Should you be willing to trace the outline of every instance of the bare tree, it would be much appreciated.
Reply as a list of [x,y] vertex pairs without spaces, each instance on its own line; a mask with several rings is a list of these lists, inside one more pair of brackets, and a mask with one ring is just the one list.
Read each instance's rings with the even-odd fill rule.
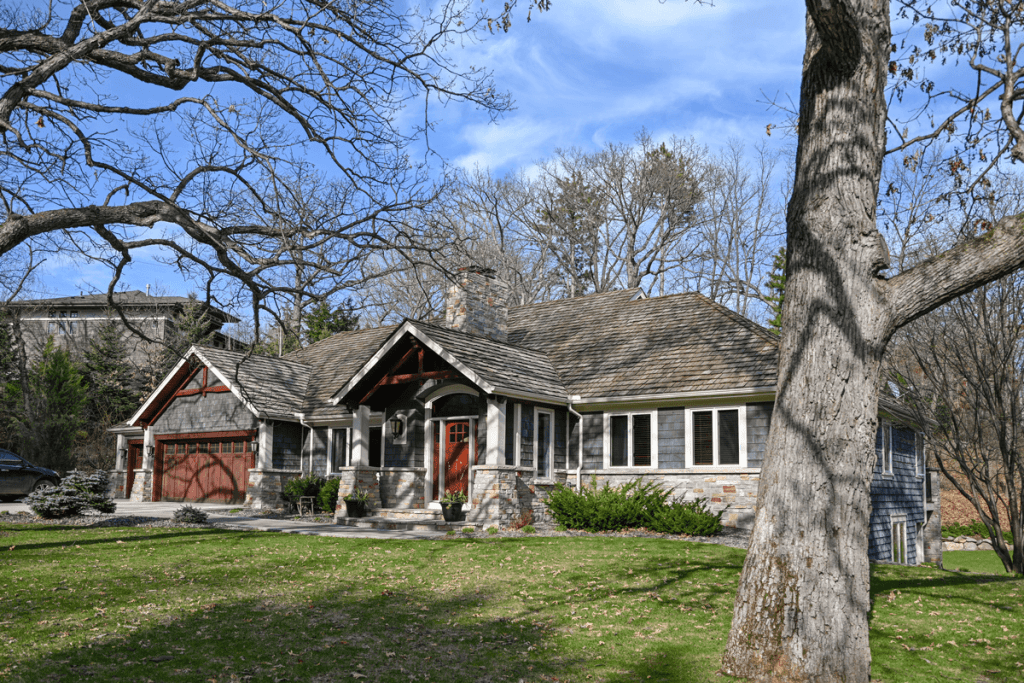
[[733,139],[711,162],[711,170],[702,201],[697,208],[698,217],[688,239],[676,246],[680,267],[674,272],[677,288],[700,292],[748,317],[764,320],[767,315],[765,288],[775,253],[784,233],[784,210],[776,196],[778,157],[763,144],[756,147],[752,164],[745,159],[743,145]]
[[[429,104],[452,100],[470,102],[497,114],[510,105],[481,69],[459,69],[446,55],[446,48],[477,36],[487,18],[467,0],[443,0],[431,10],[400,9],[398,2],[328,3],[311,0],[70,0],[31,10],[5,6],[0,13],[0,256],[25,243],[48,242],[110,264],[112,293],[136,249],[159,247],[167,251],[194,277],[200,278],[207,302],[229,295],[216,289],[226,277],[235,281],[258,316],[271,282],[263,276],[279,262],[337,236],[366,250],[411,249],[417,240],[402,217],[434,199],[425,165],[410,159],[411,146],[431,125]],[[280,206],[264,198],[282,198],[309,156],[319,157],[338,187],[346,187],[345,212],[333,223],[312,227],[253,217],[281,217]],[[418,99],[425,114],[419,126],[399,128],[396,112]],[[129,103],[117,94],[131,91]]]

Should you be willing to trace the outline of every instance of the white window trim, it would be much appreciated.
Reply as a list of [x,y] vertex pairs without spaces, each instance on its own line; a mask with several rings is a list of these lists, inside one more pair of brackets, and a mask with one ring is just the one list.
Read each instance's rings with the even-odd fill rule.
[[[897,564],[910,564],[909,551],[907,543],[907,522],[905,514],[890,515],[890,522],[889,527],[890,531],[891,561]],[[901,534],[901,538],[904,557],[904,562],[899,562],[897,555],[897,539],[893,534],[896,533]]]
[[[626,411],[604,412],[603,417],[603,469],[619,470],[634,468],[646,470],[658,468],[658,409],[646,410]],[[633,464],[633,419],[634,415],[651,415],[651,464],[647,466],[637,466]],[[628,416],[627,447],[628,464],[624,466],[611,466],[611,459],[612,455],[611,417]],[[582,442],[582,426],[581,428],[581,444]]]
[[924,478],[926,471],[926,461],[925,457],[926,447],[924,436],[921,432],[915,432],[915,475],[919,478]]
[[882,474],[888,476],[893,476],[892,430],[892,424],[884,421],[881,426],[883,430],[882,437]]
[[[746,404],[737,404],[733,405],[724,405],[702,406],[685,409],[685,457],[686,467],[700,470],[720,468],[739,469],[748,467],[747,460],[747,425]],[[738,410],[738,418],[739,463],[735,465],[719,465],[718,440],[719,423],[718,412],[723,410]],[[692,420],[694,412],[709,412],[713,412],[712,425],[713,459],[714,463],[710,465],[695,465],[693,447],[694,441]]]
[[[541,408],[534,406],[534,436],[533,443],[534,447],[533,462],[534,476],[543,479],[549,479],[553,477],[554,467],[554,445],[555,415],[553,410]],[[549,416],[548,442],[548,463],[549,471],[545,473],[540,473],[539,467],[540,441],[538,437],[540,418],[541,413]]]
[[334,436],[336,431],[343,430],[347,432],[347,458],[351,462],[352,437],[353,429],[347,426],[345,427],[328,427],[327,470],[328,475],[329,474],[341,471],[333,469],[334,455],[334,445],[335,441]]
[[513,446],[514,452],[513,466],[519,468],[521,463],[521,448],[522,450],[521,437],[522,428],[521,413],[522,405],[518,402],[514,404],[514,420],[513,424],[514,432]]

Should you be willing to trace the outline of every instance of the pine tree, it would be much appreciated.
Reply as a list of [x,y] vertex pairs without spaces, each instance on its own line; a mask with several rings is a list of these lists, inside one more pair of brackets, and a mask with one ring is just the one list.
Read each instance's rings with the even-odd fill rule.
[[73,449],[85,423],[84,414],[87,392],[82,375],[66,350],[57,349],[50,336],[39,360],[34,363],[28,374],[26,385],[22,389],[22,403],[21,410],[15,421],[18,434],[18,451],[34,464],[65,472],[73,469],[76,464]]
[[782,321],[782,311],[785,293],[786,276],[785,272],[786,260],[786,247],[781,247],[774,258],[771,272],[768,279],[767,286],[768,292],[765,297],[772,315],[768,322],[769,330],[777,335],[781,335]]
[[90,338],[83,359],[84,380],[88,390],[86,417],[91,426],[104,429],[128,418],[139,405],[140,392],[134,389],[134,369],[128,361],[129,355],[122,328],[116,321],[112,320],[101,326],[94,336]]
[[193,346],[207,345],[213,338],[218,327],[205,306],[193,294],[189,294],[190,301],[183,305],[181,313],[177,315],[169,326],[164,341],[164,348],[154,365],[151,385],[155,387],[188,351]]
[[349,298],[333,310],[328,302],[324,301],[319,303],[310,310],[306,317],[306,328],[305,335],[307,344],[315,343],[343,331],[350,331],[358,328],[359,317],[355,312],[355,303]]

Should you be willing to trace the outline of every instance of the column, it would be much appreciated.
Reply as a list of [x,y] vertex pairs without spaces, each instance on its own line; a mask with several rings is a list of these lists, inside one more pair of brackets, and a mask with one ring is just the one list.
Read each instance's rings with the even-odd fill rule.
[[256,438],[258,446],[256,465],[256,469],[263,470],[267,470],[272,469],[273,459],[273,423],[263,419],[259,424]]
[[350,462],[352,466],[368,466],[369,462],[369,451],[370,409],[368,405],[359,405],[355,412],[353,423],[351,458]]
[[506,410],[507,402],[492,396],[487,398],[486,449],[484,463],[488,465],[497,465],[504,464],[505,431],[506,427]]

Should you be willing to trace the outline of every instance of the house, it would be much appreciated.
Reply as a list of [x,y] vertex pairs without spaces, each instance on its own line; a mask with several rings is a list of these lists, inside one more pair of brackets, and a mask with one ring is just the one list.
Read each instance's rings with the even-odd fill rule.
[[[368,492],[383,524],[435,515],[438,497],[450,489],[469,494],[468,523],[506,525],[527,518],[546,522],[544,499],[556,484],[622,483],[638,477],[662,483],[680,498],[707,497],[728,526],[751,526],[777,379],[777,340],[760,326],[696,293],[649,298],[634,289],[508,309],[507,288],[486,269],[464,269],[448,294],[445,319],[342,333],[281,358],[260,358],[226,350],[195,347],[171,372],[124,428],[137,430],[137,438],[120,437],[117,477],[132,481],[125,489],[136,500],[226,500],[259,507],[280,505],[284,482],[305,472],[340,478],[342,494],[357,487]],[[872,554],[877,558],[915,563],[939,546],[923,542],[927,523],[923,450],[912,430],[902,428],[898,411],[888,413],[880,431],[880,493],[887,505],[879,507],[878,534],[872,517]],[[141,459],[141,466],[128,465],[131,448]],[[338,523],[352,523],[341,506]]]
[[[142,330],[157,343],[147,342],[126,327],[118,313],[110,305],[105,294],[96,294],[44,299],[14,301],[7,304],[8,310],[17,315],[22,339],[28,359],[36,358],[51,336],[58,348],[81,353],[104,325],[113,322],[123,329],[125,339],[128,343],[129,360],[134,367],[141,370],[148,370],[165,347],[159,343],[173,337],[176,324],[189,304],[198,303],[192,298],[174,296],[153,296],[137,290],[113,294],[113,301],[124,310],[125,318]],[[242,345],[220,331],[224,324],[238,322],[238,319],[225,312],[205,304],[199,303],[207,315],[213,330],[209,345],[221,348],[241,348]]]

